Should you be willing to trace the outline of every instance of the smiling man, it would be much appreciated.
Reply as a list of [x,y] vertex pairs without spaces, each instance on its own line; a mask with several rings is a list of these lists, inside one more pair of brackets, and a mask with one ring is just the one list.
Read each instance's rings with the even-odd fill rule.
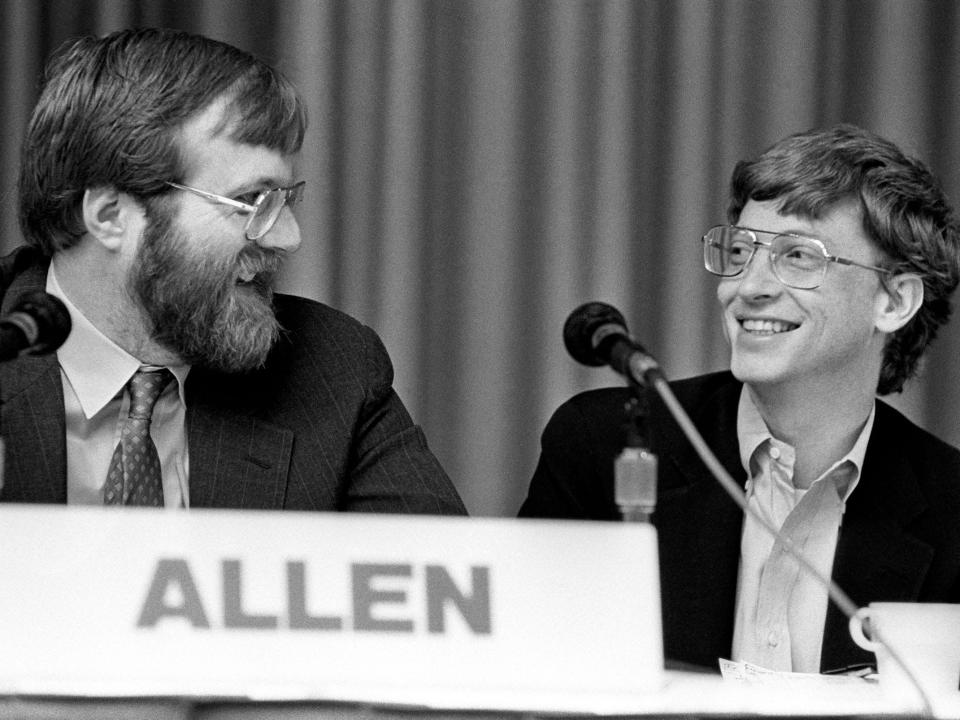
[[307,124],[303,105],[294,88],[272,68],[232,46],[178,31],[138,30],[69,42],[52,59],[22,147],[19,214],[26,245],[0,261],[1,310],[6,315],[26,291],[46,290],[64,301],[73,329],[55,356],[22,357],[0,366],[0,430],[7,446],[0,501],[53,503],[434,513],[464,513],[461,500],[392,388],[393,366],[374,331],[320,303],[272,292],[272,283],[284,257],[303,240],[291,207],[305,195],[294,166]]
[[[950,297],[960,278],[960,232],[954,214],[930,171],[890,143],[857,127],[843,125],[789,137],[734,169],[728,224],[710,228],[702,238],[705,268],[717,277],[724,332],[731,346],[730,370],[672,383],[676,395],[726,470],[743,485],[747,502],[797,548],[823,576],[832,577],[858,606],[877,601],[960,602],[960,452],[918,427],[876,396],[899,392],[950,312]],[[649,392],[648,440],[658,459],[658,500],[653,519],[658,531],[666,659],[716,669],[719,657],[747,661],[777,670],[811,672],[838,670],[873,660],[851,641],[844,615],[829,602],[826,589],[783,552],[751,514],[746,519],[711,476],[657,397]],[[618,519],[613,490],[613,460],[624,444],[626,388],[583,392],[560,407],[543,433],[541,457],[520,515],[563,518]]]

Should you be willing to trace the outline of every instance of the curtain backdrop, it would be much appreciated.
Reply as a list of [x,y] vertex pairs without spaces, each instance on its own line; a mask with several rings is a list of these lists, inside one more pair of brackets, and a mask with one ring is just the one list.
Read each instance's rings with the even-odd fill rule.
[[[674,379],[727,366],[712,278],[701,267],[699,238],[706,227],[724,221],[728,178],[734,163],[792,132],[846,120],[870,128],[930,162],[955,203],[960,203],[960,3],[919,0],[234,0],[5,0],[0,3],[0,227],[4,251],[19,244],[15,185],[19,147],[45,56],[68,37],[146,25],[184,28],[235,44],[277,65],[299,86],[309,107],[310,125],[299,170],[308,190],[299,214],[305,242],[281,277],[281,289],[324,301],[359,318],[380,333],[396,365],[396,387],[474,515],[514,515],[537,460],[539,434],[555,407],[575,392],[620,381],[610,371],[581,368],[568,358],[560,338],[563,322],[574,306],[599,299],[623,309],[632,329]],[[957,318],[934,343],[923,373],[893,403],[931,431],[960,446],[960,323]]]

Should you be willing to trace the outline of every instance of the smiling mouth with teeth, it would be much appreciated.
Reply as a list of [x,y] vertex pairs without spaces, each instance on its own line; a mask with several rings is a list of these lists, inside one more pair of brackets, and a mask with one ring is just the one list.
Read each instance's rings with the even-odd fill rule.
[[742,319],[740,322],[741,327],[748,332],[755,335],[772,335],[791,331],[797,328],[797,324],[776,320]]

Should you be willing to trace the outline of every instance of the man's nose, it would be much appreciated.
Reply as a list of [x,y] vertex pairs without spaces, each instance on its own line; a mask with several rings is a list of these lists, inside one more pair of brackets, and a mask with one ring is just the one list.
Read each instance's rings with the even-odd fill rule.
[[292,211],[288,208],[284,208],[274,225],[266,234],[255,241],[259,246],[292,253],[299,248],[301,241],[301,235],[299,225]]
[[773,271],[772,259],[769,247],[761,245],[756,247],[752,256],[739,276],[738,292],[742,295],[753,297],[774,294],[781,289],[782,285]]

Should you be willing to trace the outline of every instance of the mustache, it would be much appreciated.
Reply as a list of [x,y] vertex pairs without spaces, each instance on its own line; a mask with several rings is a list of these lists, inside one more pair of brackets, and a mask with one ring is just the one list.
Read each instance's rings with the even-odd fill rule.
[[251,245],[243,248],[237,255],[236,262],[237,273],[240,278],[248,281],[254,278],[270,280],[278,273],[283,261],[285,253],[282,251]]

